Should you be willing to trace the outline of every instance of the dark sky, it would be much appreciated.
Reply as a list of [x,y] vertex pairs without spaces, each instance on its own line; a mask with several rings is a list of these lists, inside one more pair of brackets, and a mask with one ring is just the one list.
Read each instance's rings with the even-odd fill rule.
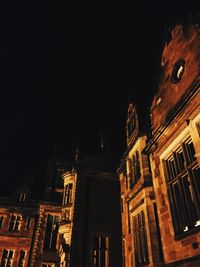
[[[160,1],[159,5],[152,1],[140,1],[129,3],[125,1],[75,1],[70,5],[62,4],[57,1],[42,1],[38,4],[18,1],[14,4],[1,9],[4,14],[2,21],[3,29],[1,36],[2,45],[1,52],[1,60],[3,64],[1,94],[1,129],[0,133],[1,149],[0,165],[1,169],[1,182],[8,188],[12,188],[33,172],[38,180],[44,176],[47,157],[55,147],[66,155],[71,149],[78,135],[82,150],[89,151],[97,149],[99,145],[99,133],[103,130],[109,131],[113,154],[118,158],[123,154],[125,141],[124,130],[128,100],[131,96],[145,115],[147,106],[155,89],[155,83],[159,68],[159,59],[165,30],[179,20],[185,20],[191,14],[197,14],[199,10],[198,4],[192,6],[191,1],[187,3],[179,1]],[[1,186],[0,192],[5,192],[4,187]]]

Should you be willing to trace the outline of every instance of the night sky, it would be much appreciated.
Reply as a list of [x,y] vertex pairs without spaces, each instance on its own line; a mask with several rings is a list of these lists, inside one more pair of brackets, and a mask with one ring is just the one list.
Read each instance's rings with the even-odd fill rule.
[[105,131],[109,133],[112,153],[118,160],[125,149],[125,122],[128,102],[130,98],[134,100],[142,111],[145,119],[146,110],[153,94],[156,90],[156,81],[159,71],[159,62],[164,34],[176,21],[185,20],[199,12],[199,7],[182,1],[160,1],[159,5],[150,1],[135,1],[131,4],[124,1],[79,1],[69,5],[58,3],[61,1],[41,1],[37,4],[17,2],[12,7],[6,6],[4,15],[2,20],[3,30],[1,34],[3,45],[1,49],[1,60],[3,64],[1,94],[1,129],[0,133],[1,151],[0,165],[1,169],[1,193],[9,192],[24,179],[28,179],[33,173],[36,180],[41,182],[45,174],[47,159],[55,148],[64,155],[70,154],[78,137],[80,149],[85,152],[98,151],[100,144],[100,132]]

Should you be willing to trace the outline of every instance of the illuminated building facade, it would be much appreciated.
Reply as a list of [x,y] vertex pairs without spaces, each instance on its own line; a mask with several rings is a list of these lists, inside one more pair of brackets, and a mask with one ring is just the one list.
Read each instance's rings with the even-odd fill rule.
[[110,267],[169,266],[200,267],[200,137],[200,29],[199,22],[193,21],[186,26],[178,25],[172,29],[170,37],[164,46],[161,61],[161,72],[157,92],[154,97],[149,112],[151,123],[150,130],[142,128],[139,112],[134,104],[129,103],[126,127],[127,139],[127,148],[116,175],[111,166],[108,155],[101,144],[102,152],[98,155],[76,156],[75,161],[71,163],[53,158],[49,161],[46,186],[43,200],[31,200],[30,186],[24,185],[18,188],[12,198],[0,198],[0,267]]
[[79,159],[79,163],[76,162],[72,164],[52,157],[49,162],[47,173],[47,182],[43,200],[31,200],[29,187],[25,186],[20,187],[13,198],[2,198],[0,208],[0,267],[56,267],[60,266],[67,267],[79,266],[104,267],[110,267],[121,266],[121,225],[119,201],[119,182],[117,177],[111,169],[109,164],[109,160],[103,152],[99,155],[85,156]]
[[135,106],[130,103],[128,109],[128,114],[126,127],[127,137],[127,149],[118,172],[121,188],[121,205],[122,227],[122,241],[123,261],[124,265],[129,267],[145,265],[150,266],[161,266],[161,255],[160,251],[161,249],[159,240],[159,228],[156,210],[156,204],[149,161],[148,156],[143,153],[143,149],[146,147],[147,141],[147,137],[144,133],[140,125],[139,114]]
[[150,158],[158,213],[163,250],[164,262],[170,266],[177,264],[187,266],[200,266],[200,236],[199,232],[200,228],[200,166],[200,94],[200,28],[197,21],[185,27],[178,25],[171,31],[171,40],[164,47],[161,61],[162,71],[158,91],[154,97],[151,107],[151,115],[152,139],[145,151],[150,155]]
[[[123,247],[123,259],[124,267],[143,266],[200,266],[200,177],[200,48],[200,30],[199,21],[194,20],[186,26],[178,25],[172,29],[169,40],[164,45],[161,61],[161,73],[157,92],[154,97],[150,109],[151,129],[148,133],[148,140],[141,132],[137,132],[137,116],[128,114],[127,129],[127,149],[118,171],[121,187]],[[145,187],[145,178],[149,183]],[[134,110],[133,106],[129,105],[129,113],[130,107]],[[146,161],[149,156],[149,165]]]

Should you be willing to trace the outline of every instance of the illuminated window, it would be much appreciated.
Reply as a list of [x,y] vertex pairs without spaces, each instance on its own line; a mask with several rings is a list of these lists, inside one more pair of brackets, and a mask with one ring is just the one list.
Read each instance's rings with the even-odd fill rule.
[[11,218],[9,227],[9,231],[16,231],[20,229],[21,221],[21,216],[19,215],[12,215]]
[[149,260],[148,255],[147,239],[145,225],[145,220],[144,211],[140,211],[136,216],[133,217],[134,226],[133,224],[134,234],[134,244],[135,256],[135,260],[136,266],[142,266],[148,263]]
[[4,227],[3,226],[4,216],[0,216],[0,228]]
[[14,252],[15,251],[11,250],[4,249],[3,251],[1,263],[1,267],[12,267],[13,265],[12,266],[13,260]]
[[168,186],[168,190],[172,216],[174,226],[174,230],[176,235],[189,231],[200,225],[200,168],[198,164],[196,159],[194,147],[192,142],[190,138],[184,142],[164,160],[166,176]]
[[65,190],[64,201],[64,205],[72,204],[72,193],[73,185],[74,184],[70,183],[66,185]]
[[24,267],[25,265],[25,258],[26,252],[22,250],[20,251],[20,255],[18,267]]
[[181,79],[183,75],[185,66],[185,61],[181,59],[182,60],[180,60],[177,62],[175,64],[172,71],[171,80],[174,83],[178,83]]
[[93,267],[108,267],[109,265],[109,238],[104,236],[94,236],[93,239]]
[[137,150],[132,157],[132,158],[129,159],[129,175],[130,185],[129,183],[130,189],[133,188],[134,185],[138,180],[140,176],[140,166],[139,157],[139,153]]
[[44,246],[44,250],[54,250],[56,249],[56,245],[57,239],[58,231],[60,220],[60,216],[55,216],[48,214],[46,229],[45,235]]

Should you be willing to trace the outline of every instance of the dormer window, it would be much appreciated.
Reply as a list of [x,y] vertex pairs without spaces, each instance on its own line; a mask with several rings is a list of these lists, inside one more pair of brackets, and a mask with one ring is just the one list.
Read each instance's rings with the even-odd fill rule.
[[129,186],[131,190],[132,189],[135,183],[139,180],[140,176],[140,164],[139,157],[139,153],[136,149],[136,151],[130,159],[129,157],[129,176],[130,182]]
[[26,199],[26,193],[24,192],[19,194],[19,198],[18,201],[20,202],[24,202]]

